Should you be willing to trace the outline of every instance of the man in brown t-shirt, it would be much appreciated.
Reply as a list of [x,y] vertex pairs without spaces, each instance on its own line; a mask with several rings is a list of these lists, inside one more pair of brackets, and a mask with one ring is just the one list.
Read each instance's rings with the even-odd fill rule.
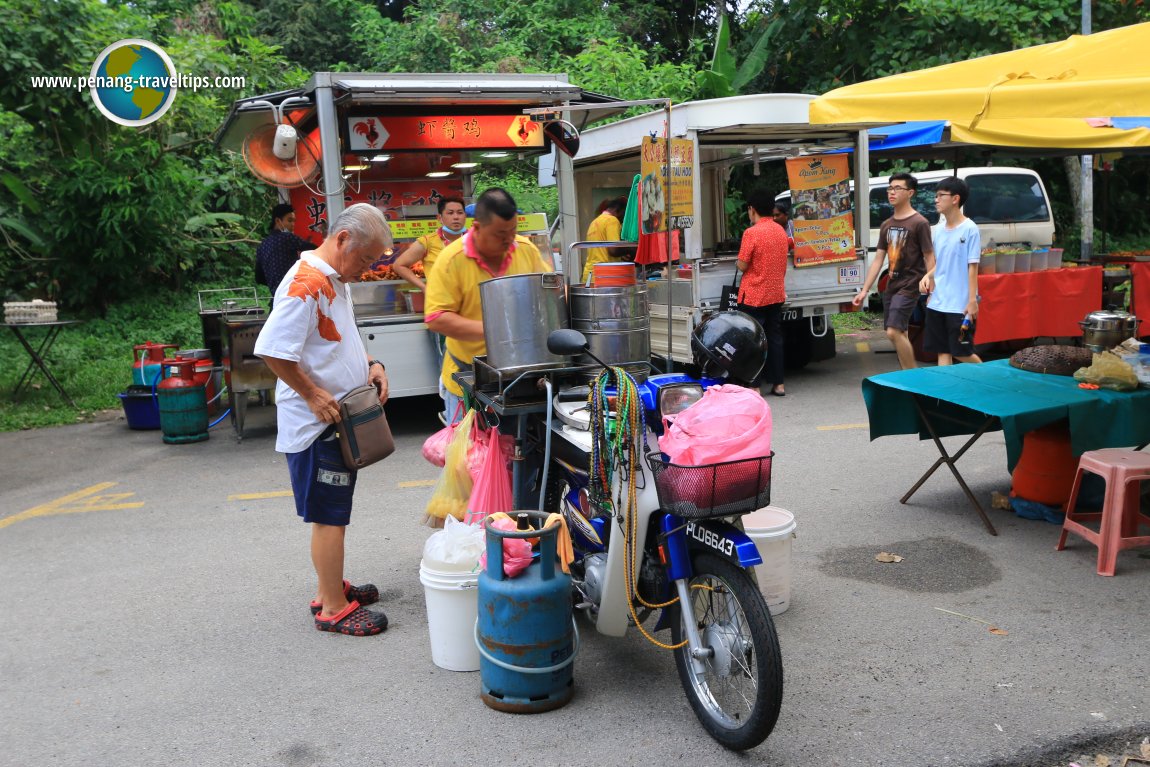
[[885,261],[890,260],[889,281],[883,294],[884,324],[887,336],[893,344],[902,369],[916,367],[913,349],[907,333],[910,318],[919,298],[919,284],[924,275],[934,267],[934,255],[929,222],[912,207],[911,201],[917,188],[917,180],[910,173],[896,173],[890,177],[887,193],[894,210],[892,217],[883,222],[880,229],[876,255],[868,271],[864,285],[852,301],[857,306],[861,306],[881,271]]

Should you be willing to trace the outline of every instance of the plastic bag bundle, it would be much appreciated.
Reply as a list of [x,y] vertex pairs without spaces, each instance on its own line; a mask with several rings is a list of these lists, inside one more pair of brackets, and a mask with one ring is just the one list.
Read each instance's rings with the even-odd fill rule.
[[468,466],[468,454],[472,444],[472,429],[476,412],[469,410],[460,423],[446,452],[445,464],[425,510],[425,523],[433,527],[442,527],[446,517],[451,516],[458,520],[463,520],[473,485],[473,481]]
[[[515,577],[524,571],[530,564],[532,560],[532,553],[531,542],[527,539],[506,538],[502,540],[503,562],[503,568],[507,578]],[[512,532],[517,529],[516,522],[506,514],[495,514],[487,523],[490,527],[507,532]],[[480,556],[480,567],[486,571],[488,565],[486,551]]]
[[1133,391],[1138,387],[1139,383],[1132,367],[1112,352],[1094,353],[1092,364],[1088,367],[1081,368],[1073,374],[1074,379],[1080,382],[1096,384],[1100,387],[1117,391]]
[[451,572],[473,572],[478,568],[478,564],[485,547],[485,534],[481,527],[462,523],[450,516],[445,519],[444,528],[431,534],[425,543],[423,551],[423,562],[435,570]]
[[770,455],[772,426],[770,407],[757,391],[732,384],[725,384],[708,388],[701,399],[677,415],[659,439],[659,447],[668,457],[669,462],[681,465],[698,466],[766,456]]

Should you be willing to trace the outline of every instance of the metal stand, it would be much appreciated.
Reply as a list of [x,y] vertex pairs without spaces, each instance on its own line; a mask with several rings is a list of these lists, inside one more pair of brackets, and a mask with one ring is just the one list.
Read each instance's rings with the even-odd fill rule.
[[[30,387],[35,369],[39,369],[66,402],[76,409],[76,404],[49,369],[44,359],[50,351],[62,327],[67,325],[78,324],[77,320],[42,323],[5,323],[5,326],[10,328],[31,359],[27,367],[17,383],[13,393],[13,401],[18,402],[23,391]],[[21,331],[26,327],[40,327],[47,328],[47,333],[37,348],[33,348]]]
[[900,500],[901,504],[906,504],[910,498],[941,465],[947,465],[970,502],[974,507],[991,535],[997,535],[996,529],[972,492],[958,471],[955,465],[959,459],[980,437],[994,425],[997,419],[995,416],[989,416],[981,426],[954,456],[949,455],[940,439],[920,402],[921,395],[913,394],[913,400],[920,418],[933,440],[941,456]]

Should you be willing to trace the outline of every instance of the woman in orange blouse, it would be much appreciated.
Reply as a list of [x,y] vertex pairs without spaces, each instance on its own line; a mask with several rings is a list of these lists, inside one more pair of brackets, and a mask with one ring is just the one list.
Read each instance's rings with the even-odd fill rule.
[[776,396],[785,396],[783,373],[783,336],[781,318],[786,296],[784,283],[789,249],[787,232],[770,217],[774,207],[774,196],[757,189],[748,196],[747,209],[751,225],[743,232],[737,263],[738,270],[744,273],[738,295],[739,309],[755,318],[764,329],[768,342],[768,355],[761,378],[761,384],[770,384],[770,393]]

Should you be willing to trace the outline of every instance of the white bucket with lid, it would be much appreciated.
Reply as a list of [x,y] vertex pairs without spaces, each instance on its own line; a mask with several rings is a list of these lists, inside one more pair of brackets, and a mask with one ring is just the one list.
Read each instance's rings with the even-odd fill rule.
[[797,526],[792,513],[779,507],[767,506],[744,516],[742,520],[745,532],[754,542],[763,560],[762,564],[756,566],[756,574],[760,587],[772,616],[785,612],[789,606],[791,587],[791,541]]
[[444,571],[430,568],[424,559],[420,565],[420,581],[424,587],[433,664],[441,668],[453,671],[478,671],[480,667],[480,655],[474,641],[474,628],[478,615],[478,572]]

